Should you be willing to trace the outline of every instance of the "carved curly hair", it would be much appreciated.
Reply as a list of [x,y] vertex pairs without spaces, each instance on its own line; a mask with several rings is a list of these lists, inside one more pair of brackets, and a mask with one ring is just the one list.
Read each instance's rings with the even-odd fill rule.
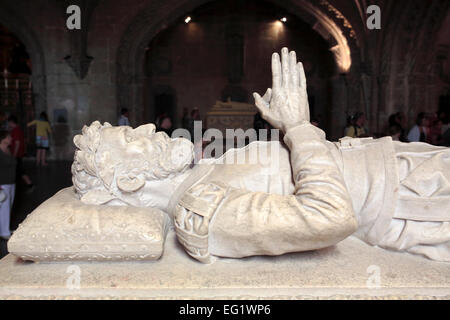
[[100,187],[104,184],[103,183],[97,174],[97,170],[95,164],[95,153],[100,142],[100,132],[103,128],[112,127],[112,125],[106,122],[102,125],[97,120],[89,126],[84,126],[82,130],[82,135],[76,135],[73,140],[75,145],[79,150],[76,150],[74,157],[74,161],[71,168],[73,185],[74,185],[75,189],[79,195],[81,197],[93,188]]
[[[123,200],[122,192],[134,192],[144,185],[145,181],[166,179],[185,171],[189,167],[191,160],[187,157],[179,155],[192,153],[193,147],[189,140],[172,139],[163,132],[155,133],[155,127],[152,123],[133,129],[128,127],[125,131],[125,138],[127,142],[132,142],[136,139],[144,137],[152,140],[152,157],[147,157],[143,154],[124,162],[118,162],[114,154],[115,150],[102,148],[103,138],[101,134],[102,130],[113,127],[107,122],[102,125],[97,120],[89,126],[84,126],[81,135],[74,136],[74,143],[78,149],[75,154],[71,170],[73,184],[77,194],[84,202],[107,202],[112,199]],[[89,200],[83,197],[92,191],[96,191],[89,198],[95,197],[99,198]],[[176,148],[179,141],[191,150]]]

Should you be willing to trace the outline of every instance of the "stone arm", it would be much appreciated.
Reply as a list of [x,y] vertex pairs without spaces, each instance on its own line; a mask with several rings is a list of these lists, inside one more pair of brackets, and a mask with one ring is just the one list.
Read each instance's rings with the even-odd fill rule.
[[200,183],[187,192],[177,207],[175,217],[175,225],[178,237],[191,256],[203,262],[210,262],[210,255],[236,258],[255,255],[278,255],[289,252],[304,251],[323,248],[337,243],[353,233],[357,227],[357,222],[343,177],[325,142],[324,132],[306,123],[290,129],[283,139],[291,151],[291,162],[295,184],[295,191],[293,195],[281,195],[256,192],[228,187],[218,183]]
[[[256,105],[265,119],[285,132],[284,140],[289,148],[295,188],[294,195],[281,195],[256,192],[229,187],[219,182],[199,183],[186,192],[175,209],[175,229],[179,240],[191,256],[205,263],[211,262],[211,255],[226,257],[242,257],[256,255],[277,255],[289,252],[303,251],[323,248],[337,243],[353,233],[357,227],[357,222],[343,177],[336,162],[327,146],[324,132],[309,123],[309,109],[307,105],[306,86],[304,73],[301,65],[296,66],[295,53],[291,54],[291,60],[287,56],[287,49],[283,49],[283,82],[278,78],[281,73],[278,56],[274,54],[272,67],[274,76],[273,91],[269,89],[263,98],[255,94]],[[300,72],[300,87],[296,80]],[[288,79],[293,79],[292,83],[288,85]]]

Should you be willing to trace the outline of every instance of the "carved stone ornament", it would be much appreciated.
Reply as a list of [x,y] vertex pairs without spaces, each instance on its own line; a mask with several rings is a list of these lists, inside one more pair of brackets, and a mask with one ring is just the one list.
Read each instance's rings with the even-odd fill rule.
[[64,58],[66,62],[81,80],[85,78],[89,70],[90,65],[94,58],[87,54],[87,46],[90,22],[92,14],[99,1],[97,0],[80,0],[72,1],[63,0],[62,3],[64,10],[70,5],[77,5],[80,7],[81,15],[81,24],[80,29],[68,30],[67,31],[70,41],[70,54]]
[[89,56],[84,56],[78,57],[68,56],[64,58],[66,62],[71,68],[75,73],[79,79],[84,79],[86,76],[89,70],[90,65],[94,58]]
[[169,221],[166,214],[158,209],[150,208],[136,208],[121,206],[103,206],[83,204],[77,197],[72,187],[62,190],[41,205],[29,215],[14,233],[8,243],[8,251],[24,260],[39,261],[69,261],[73,260],[98,261],[156,260],[162,255],[166,233]]

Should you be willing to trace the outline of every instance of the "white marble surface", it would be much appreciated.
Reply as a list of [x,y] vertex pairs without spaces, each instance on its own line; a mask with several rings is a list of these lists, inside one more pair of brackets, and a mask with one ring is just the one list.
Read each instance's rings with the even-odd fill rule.
[[[138,262],[30,263],[9,255],[0,261],[0,299],[181,299],[362,299],[450,299],[450,264],[432,261],[422,257],[404,253],[393,252],[370,246],[353,237],[347,238],[336,246],[316,251],[290,254],[274,257],[255,257],[240,259],[221,259],[210,265],[201,264],[188,256],[177,242],[174,232],[169,232],[163,257],[159,261]],[[69,290],[66,286],[67,279],[72,275],[66,271],[71,265],[77,265],[81,270],[80,289]],[[367,282],[372,273],[368,273],[368,268],[373,265],[378,266],[380,271],[380,288],[367,288]]]
[[24,260],[37,261],[116,261],[157,260],[163,252],[165,235],[168,228],[169,220],[166,214],[160,210],[153,208],[142,208],[123,206],[88,205],[80,201],[75,194],[73,188],[69,187],[61,190],[52,197],[43,203],[30,214],[25,219],[14,232],[8,243],[8,251]]
[[[393,143],[391,137],[355,139],[346,136],[337,143],[327,142],[325,132],[310,123],[306,78],[302,63],[297,61],[296,52],[283,48],[280,56],[277,52],[272,55],[272,85],[262,97],[254,92],[255,104],[262,117],[274,127],[284,133],[283,141],[290,151],[262,153],[252,151],[268,149],[269,144],[248,146],[238,150],[232,150],[226,158],[236,159],[236,163],[218,163],[219,159],[208,161],[211,171],[189,166],[194,158],[194,145],[187,139],[171,139],[163,132],[155,132],[155,124],[145,124],[135,129],[126,126],[116,127],[95,121],[73,139],[77,148],[72,169],[74,186],[78,197],[85,204],[101,206],[99,210],[107,210],[107,206],[157,208],[171,215],[180,242],[191,256],[206,264],[218,257],[238,258],[264,254],[275,255],[325,248],[335,244],[353,234],[370,244],[396,250],[425,255],[431,259],[450,262],[450,169],[450,149],[421,144]],[[203,152],[206,158],[212,153],[208,145]],[[285,154],[285,161],[279,161],[277,154]],[[211,131],[203,137],[217,137]]]

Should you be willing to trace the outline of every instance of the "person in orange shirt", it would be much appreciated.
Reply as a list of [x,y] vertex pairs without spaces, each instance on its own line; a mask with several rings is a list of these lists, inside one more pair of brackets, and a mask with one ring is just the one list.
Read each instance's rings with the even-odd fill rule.
[[41,112],[39,120],[35,120],[27,124],[27,128],[33,125],[36,125],[36,139],[37,155],[36,162],[38,166],[40,165],[45,166],[47,165],[46,160],[46,152],[49,148],[49,135],[52,131],[50,126],[46,112]]

